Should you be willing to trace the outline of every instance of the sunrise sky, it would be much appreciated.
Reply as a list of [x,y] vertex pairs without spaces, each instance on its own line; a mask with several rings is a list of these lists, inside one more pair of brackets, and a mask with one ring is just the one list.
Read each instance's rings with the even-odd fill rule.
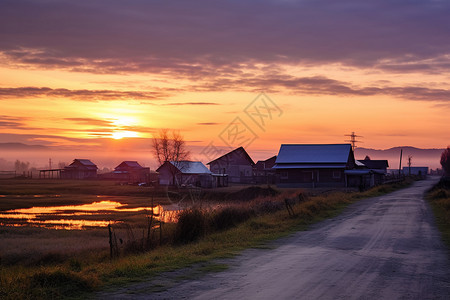
[[1,0],[0,8],[0,143],[15,142],[72,151],[71,158],[75,158],[78,151],[100,151],[105,155],[119,152],[124,161],[135,157],[124,157],[123,152],[150,151],[152,134],[162,128],[181,130],[195,158],[207,162],[215,149],[243,146],[258,160],[276,154],[281,143],[342,143],[352,131],[362,136],[362,147],[381,149],[406,145],[424,148],[445,148],[450,142],[449,118],[450,114],[450,2],[442,0],[400,1],[325,0],[291,1],[127,1]]

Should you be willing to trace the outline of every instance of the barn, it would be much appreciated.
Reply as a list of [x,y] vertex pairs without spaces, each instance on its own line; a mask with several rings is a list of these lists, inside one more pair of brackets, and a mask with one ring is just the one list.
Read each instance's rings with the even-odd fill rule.
[[253,183],[254,179],[253,172],[253,167],[255,164],[243,147],[239,147],[208,163],[210,170],[213,174],[224,174],[228,175],[228,181],[231,183],[243,183],[248,184]]
[[61,172],[61,178],[66,179],[93,179],[97,178],[97,171],[98,167],[94,163],[87,159],[75,159],[70,165],[65,167]]

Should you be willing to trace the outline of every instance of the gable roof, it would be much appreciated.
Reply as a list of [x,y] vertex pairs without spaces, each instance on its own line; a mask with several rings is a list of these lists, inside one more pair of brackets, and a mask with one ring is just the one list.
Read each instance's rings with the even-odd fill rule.
[[87,159],[74,159],[74,162],[72,163],[78,162],[82,164],[82,165],[89,166],[97,166],[94,163]]
[[339,167],[339,168],[346,167],[349,161],[354,162],[353,152],[350,144],[283,144],[280,148],[275,164],[273,168],[277,169],[288,168],[310,168]]
[[208,165],[217,161],[225,158],[228,156],[238,155],[242,156],[249,161],[251,165],[252,165],[256,164],[254,162],[244,148],[241,146],[215,159],[207,163],[207,165]]
[[282,144],[276,160],[277,165],[279,163],[347,163],[351,149],[351,144]]
[[178,162],[172,161],[168,162],[166,162],[157,169],[156,171],[158,171],[164,166],[167,164],[171,164],[174,167],[178,169],[181,173],[186,174],[211,174],[211,172],[202,162],[198,161],[180,161]]
[[258,170],[271,169],[275,163],[277,157],[276,155],[272,157],[265,160],[260,160],[255,164],[255,168]]
[[74,159],[74,161],[68,166],[64,168],[69,168],[84,167],[84,168],[93,170],[98,168],[96,165],[89,160],[87,159]]
[[124,168],[126,167],[134,169],[139,169],[144,168],[136,161],[123,161],[122,163],[118,165],[115,169],[120,168]]
[[385,169],[389,167],[388,161],[386,160],[359,160],[360,163],[365,164],[363,165],[370,169]]

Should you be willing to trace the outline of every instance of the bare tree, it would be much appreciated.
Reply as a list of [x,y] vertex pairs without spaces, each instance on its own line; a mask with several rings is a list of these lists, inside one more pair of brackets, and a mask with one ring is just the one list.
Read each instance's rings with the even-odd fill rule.
[[153,152],[160,165],[167,161],[177,162],[186,160],[190,157],[190,152],[186,148],[186,144],[183,137],[179,131],[170,131],[167,129],[161,129],[157,134],[153,136],[153,142],[152,146]]
[[153,136],[153,140],[152,147],[153,153],[161,166],[166,162],[170,162],[174,167],[168,167],[171,171],[174,180],[173,181],[175,184],[175,176],[178,170],[182,170],[183,165],[182,162],[189,159],[190,153],[186,148],[186,143],[183,137],[180,132],[174,130],[170,131],[167,129],[161,129],[157,134]]

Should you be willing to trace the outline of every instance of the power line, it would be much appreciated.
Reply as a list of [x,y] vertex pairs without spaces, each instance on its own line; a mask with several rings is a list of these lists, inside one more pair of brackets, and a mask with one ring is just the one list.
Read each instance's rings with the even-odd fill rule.
[[350,137],[350,139],[348,140],[346,140],[346,142],[350,142],[352,146],[352,150],[354,151],[357,146],[356,147],[356,143],[361,143],[363,142],[358,140],[355,138],[360,138],[364,136],[362,136],[356,135],[355,132],[353,132],[350,134],[344,135]]

